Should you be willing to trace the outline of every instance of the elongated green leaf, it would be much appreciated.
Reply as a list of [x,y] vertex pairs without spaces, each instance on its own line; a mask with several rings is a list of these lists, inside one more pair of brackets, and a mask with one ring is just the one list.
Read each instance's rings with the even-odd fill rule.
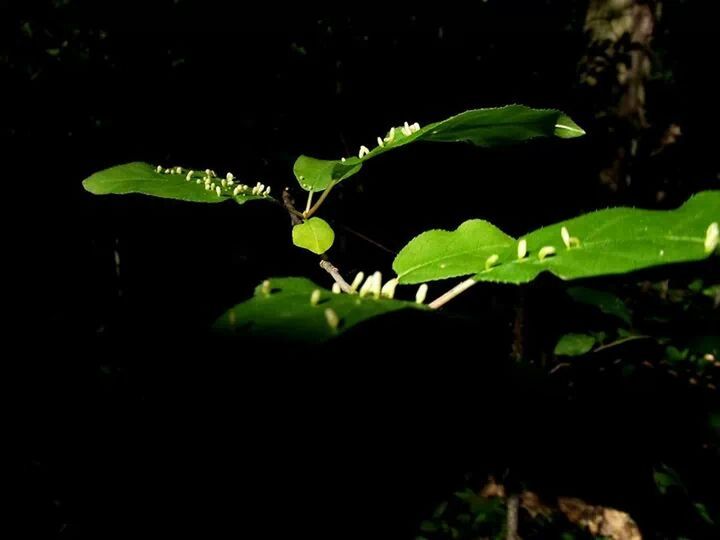
[[[207,175],[203,172],[194,172],[181,168],[165,169],[159,170],[148,163],[134,162],[109,168],[94,174],[82,182],[86,190],[96,195],[137,193],[164,198],[195,202],[215,203],[233,200],[239,204],[252,200],[269,199],[267,195],[253,194],[250,186],[244,186],[241,192],[235,193],[238,184],[235,182],[223,185],[221,179],[212,177],[211,182],[213,187],[207,188],[203,180]],[[215,190],[220,189],[220,194]]]
[[306,221],[293,227],[292,232],[293,243],[297,246],[308,250],[316,254],[321,254],[327,251],[333,244],[335,235],[333,230],[327,222],[320,218],[316,217],[312,217]]
[[595,343],[595,339],[593,336],[584,334],[566,334],[561,337],[554,350],[554,354],[560,356],[579,356],[585,354],[590,351]]
[[[232,308],[216,321],[214,328],[223,333],[314,343],[322,342],[339,335],[350,328],[366,320],[383,314],[405,309],[429,309],[424,306],[410,302],[367,296],[337,294],[322,288],[306,278],[289,277],[285,278],[272,278],[256,288],[254,297]],[[315,291],[316,298],[314,303],[312,298]]]
[[621,299],[615,295],[604,291],[583,287],[572,287],[567,290],[568,295],[577,302],[597,307],[603,313],[617,317],[627,324],[631,324],[631,313],[629,309]]
[[414,125],[395,126],[382,137],[382,145],[372,142],[373,148],[365,155],[352,156],[336,160],[322,160],[300,155],[294,166],[294,173],[303,190],[323,191],[331,182],[338,182],[357,173],[364,162],[396,148],[418,141],[445,142],[467,142],[480,146],[494,146],[524,141],[537,137],[551,137],[570,138],[582,136],[585,132],[569,117],[558,110],[544,109],[535,109],[521,105],[511,105],[503,107],[469,110],[444,120],[421,127]]
[[[393,267],[401,283],[409,284],[474,274],[474,280],[513,283],[527,283],[546,270],[565,280],[622,273],[665,264],[700,260],[709,256],[706,239],[708,227],[720,218],[720,191],[707,191],[695,195],[677,210],[657,211],[626,208],[617,208],[598,211],[536,230],[523,237],[527,244],[527,256],[518,259],[518,241],[500,231],[489,223],[481,220],[469,220],[453,232],[436,230],[422,233],[403,248],[394,261]],[[565,240],[562,233],[564,227],[566,231]],[[492,263],[487,260],[494,255]]]

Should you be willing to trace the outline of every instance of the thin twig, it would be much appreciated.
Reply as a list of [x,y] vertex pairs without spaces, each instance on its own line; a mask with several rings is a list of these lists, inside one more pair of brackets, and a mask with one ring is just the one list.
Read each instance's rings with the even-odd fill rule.
[[303,214],[305,218],[309,218],[317,211],[324,201],[336,183],[335,181],[331,181],[330,183],[322,193],[316,203],[312,207],[309,211],[308,211]]
[[332,276],[334,280],[340,287],[343,292],[350,294],[353,292],[351,287],[344,279],[339,272],[339,271],[329,260],[323,260],[319,263],[321,268],[322,268]]
[[333,223],[341,228],[367,242],[379,248],[388,253],[394,255],[398,253],[390,249],[376,241],[363,234],[333,220]]
[[296,210],[294,206],[294,200],[291,195],[287,187],[282,194],[282,204],[285,209],[290,213],[291,221],[293,226],[300,224],[304,218],[303,214]]
[[519,496],[516,494],[508,496],[507,501],[507,522],[506,520],[507,529],[506,540],[519,540],[518,531]]
[[427,305],[432,309],[437,309],[477,283],[473,278],[469,278],[454,287]]
[[593,352],[597,352],[623,344],[623,343],[640,339],[646,339],[651,338],[651,336],[643,335],[634,335],[632,336],[628,336],[606,344],[598,347],[593,350]]

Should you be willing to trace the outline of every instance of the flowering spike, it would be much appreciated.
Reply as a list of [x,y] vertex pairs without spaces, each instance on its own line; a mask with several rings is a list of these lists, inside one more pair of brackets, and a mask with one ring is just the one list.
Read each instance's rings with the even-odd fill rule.
[[419,286],[419,287],[416,293],[416,298],[415,296],[416,303],[421,304],[423,304],[426,298],[428,290],[428,285],[424,283]]
[[538,255],[538,257],[541,261],[545,259],[546,257],[550,256],[555,255],[556,251],[555,247],[551,246],[544,246],[539,250]]
[[522,259],[526,257],[527,253],[527,241],[526,239],[522,239],[518,242],[517,251],[517,255],[518,259]]
[[358,156],[361,160],[362,158],[370,153],[370,151],[366,146],[362,145],[360,148],[358,155]]
[[334,282],[332,288],[332,292],[336,294],[340,294],[342,292],[341,289],[340,285],[336,282]]
[[485,265],[485,270],[489,270],[491,268],[497,263],[499,259],[499,255],[498,254],[494,254],[489,256],[486,260]]
[[331,308],[326,308],[324,312],[325,318],[328,325],[332,330],[336,330],[339,326],[340,320],[336,312]]
[[314,289],[311,295],[310,302],[311,306],[317,306],[319,302],[321,297],[321,293],[320,289]]
[[398,283],[398,278],[393,278],[386,282],[383,286],[381,290],[381,296],[390,299],[394,298],[395,289]]
[[361,271],[362,272],[358,272],[353,281],[350,287],[352,292],[355,292],[360,285],[363,281],[364,277],[364,273]]
[[719,229],[718,222],[713,222],[707,227],[704,243],[704,247],[705,253],[711,253],[717,248],[719,241],[719,237],[720,233]]

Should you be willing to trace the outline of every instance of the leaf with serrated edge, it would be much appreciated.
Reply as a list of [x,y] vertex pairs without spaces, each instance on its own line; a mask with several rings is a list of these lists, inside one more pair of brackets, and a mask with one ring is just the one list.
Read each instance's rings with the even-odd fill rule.
[[[393,267],[401,283],[409,284],[474,274],[475,280],[510,283],[526,283],[546,271],[566,280],[613,274],[620,274],[658,265],[701,260],[709,256],[703,245],[708,225],[720,217],[720,191],[707,191],[696,194],[677,210],[664,211],[618,208],[597,211],[536,230],[523,237],[527,241],[528,256],[519,260],[516,251],[517,241],[487,222],[476,220],[465,222],[455,231],[429,231],[421,234],[404,247],[394,261]],[[567,249],[560,235],[563,226],[568,229],[569,235],[579,240],[579,245]],[[541,260],[537,255],[544,246],[554,246],[556,253]],[[491,254],[498,254],[498,261],[488,269],[484,263]]]
[[[256,288],[254,297],[235,306],[219,318],[214,325],[214,329],[222,333],[241,336],[247,336],[313,343],[322,342],[337,336],[354,326],[364,321],[384,314],[406,309],[428,310],[428,307],[411,302],[366,296],[362,298],[358,295],[336,294],[317,285],[308,279],[296,277],[269,278],[267,287],[260,285]],[[339,321],[337,328],[332,328],[328,323],[325,313],[326,309],[332,309]],[[316,305],[312,305],[311,296],[315,290],[321,291]]]
[[[91,193],[98,195],[115,194],[141,194],[164,198],[193,202],[216,203],[232,200],[240,204],[253,200],[272,200],[268,196],[245,194],[232,195],[232,189],[228,188],[219,195],[214,191],[205,190],[203,183],[197,185],[196,180],[204,174],[198,171],[190,181],[186,180],[187,169],[182,173],[174,174],[159,172],[151,165],[140,161],[112,167],[98,172],[83,181],[84,188]],[[221,179],[217,178],[215,182],[220,185]]]
[[367,155],[362,158],[355,156],[346,157],[345,161],[339,160],[322,160],[303,155],[296,160],[293,170],[300,186],[307,191],[322,191],[333,182],[339,182],[357,173],[365,162],[384,153],[417,141],[444,142],[466,142],[485,147],[521,142],[538,137],[547,137],[572,138],[581,136],[586,133],[568,116],[560,111],[552,109],[535,109],[521,105],[509,105],[502,107],[469,110],[441,121],[429,124],[411,133],[403,132],[404,126],[394,126],[392,140],[388,140],[390,131],[383,138],[383,145],[374,146]]

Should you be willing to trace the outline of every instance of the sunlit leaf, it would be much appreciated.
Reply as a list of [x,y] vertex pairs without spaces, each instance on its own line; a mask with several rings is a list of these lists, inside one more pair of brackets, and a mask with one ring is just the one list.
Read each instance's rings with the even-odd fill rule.
[[[222,186],[220,178],[213,178],[213,182],[217,187],[210,190],[206,189],[202,178],[206,175],[202,172],[194,172],[188,181],[189,170],[183,168],[181,172],[158,172],[156,167],[146,163],[136,162],[115,166],[96,173],[83,181],[83,185],[86,190],[96,195],[115,194],[127,194],[136,193],[171,199],[194,202],[216,203],[231,200],[241,204],[251,200],[270,199],[262,195],[253,195],[250,188],[246,189],[243,193],[233,194],[236,185]],[[220,194],[215,190],[220,186]]]
[[[216,321],[214,328],[222,333],[312,343],[322,342],[337,336],[354,326],[370,318],[405,309],[429,309],[424,306],[410,302],[365,296],[334,293],[317,285],[308,279],[295,277],[272,278],[257,287],[252,298],[233,307]],[[312,301],[313,292],[317,290],[316,301]],[[335,318],[326,311],[331,310]],[[335,320],[338,326],[332,325]]]
[[293,227],[292,232],[293,243],[297,246],[308,250],[316,254],[321,254],[327,251],[333,244],[335,235],[333,230],[327,222],[320,218],[316,217],[312,217],[306,221]]
[[[694,196],[678,209],[669,211],[644,210],[631,208],[615,208],[594,212],[536,230],[523,237],[527,245],[527,253],[520,259],[518,255],[518,242],[484,220],[469,220],[454,231],[431,230],[421,234],[406,245],[396,257],[393,267],[401,283],[409,284],[473,274],[475,280],[522,284],[534,280],[541,272],[550,272],[564,280],[623,273],[659,265],[700,260],[710,256],[704,248],[707,227],[720,216],[720,191],[705,191]],[[569,248],[563,237],[563,227],[569,240]],[[542,257],[543,249],[555,252]],[[489,257],[494,255],[493,263],[488,265]]]
[[556,345],[554,350],[554,354],[560,356],[579,356],[585,354],[590,351],[595,343],[595,339],[592,335],[582,334],[567,334],[562,336]]
[[585,132],[571,119],[560,111],[548,109],[535,109],[521,105],[511,105],[503,107],[469,110],[441,121],[429,124],[423,127],[409,125],[395,126],[381,136],[382,146],[374,140],[368,147],[369,153],[361,157],[355,155],[335,160],[323,160],[301,155],[295,163],[293,170],[297,180],[303,189],[317,191],[323,190],[332,182],[339,182],[357,173],[364,162],[396,148],[418,141],[445,142],[466,142],[481,146],[494,146],[520,142],[538,137],[549,137],[570,138],[582,136]]

